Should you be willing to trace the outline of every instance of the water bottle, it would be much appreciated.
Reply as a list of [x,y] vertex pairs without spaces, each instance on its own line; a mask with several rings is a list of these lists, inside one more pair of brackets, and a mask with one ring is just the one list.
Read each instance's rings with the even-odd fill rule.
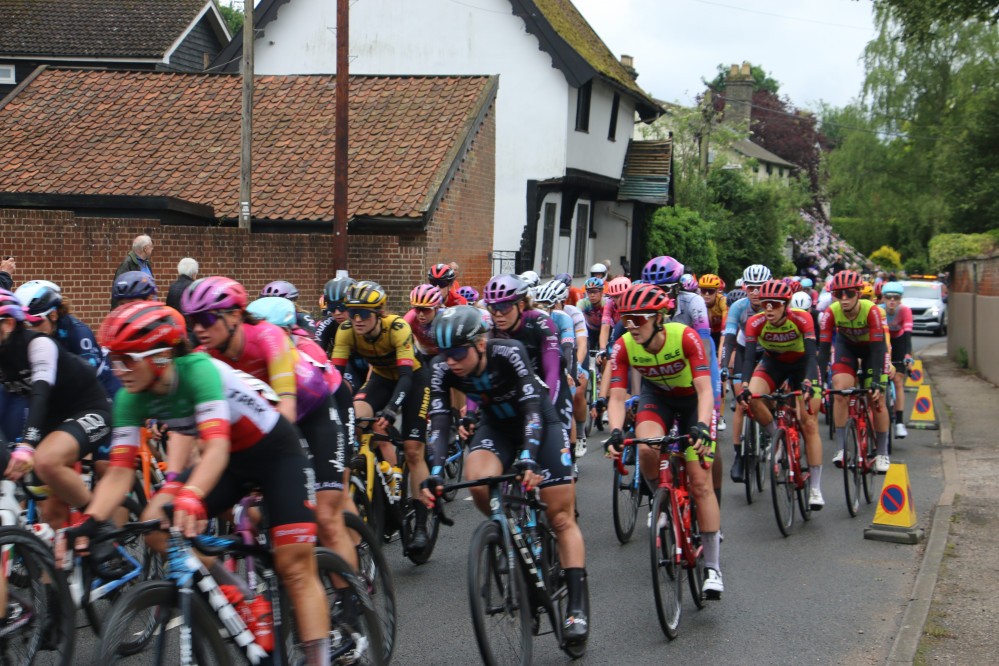
[[32,523],[31,528],[32,532],[46,544],[50,548],[54,547],[55,533],[52,527],[47,523]]
[[260,595],[255,598],[249,605],[254,619],[251,628],[254,634],[257,644],[270,654],[274,648],[272,604],[264,596]]
[[0,524],[7,526],[17,525],[22,511],[16,497],[16,490],[17,484],[9,480],[2,480],[0,483]]
[[392,466],[392,483],[391,483],[393,498],[395,500],[401,499],[402,491],[402,471],[400,467],[396,466]]
[[386,479],[388,487],[390,498],[394,499],[396,496],[396,491],[397,481],[393,473],[393,466],[387,461],[379,461],[379,468],[382,474]]

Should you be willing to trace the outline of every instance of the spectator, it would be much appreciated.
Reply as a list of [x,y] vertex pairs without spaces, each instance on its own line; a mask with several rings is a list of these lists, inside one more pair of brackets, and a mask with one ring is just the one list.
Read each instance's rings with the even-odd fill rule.
[[846,266],[841,255],[837,255],[832,265],[832,274],[835,274],[843,270],[845,270]]
[[16,268],[14,257],[7,256],[0,264],[0,288],[5,289],[9,291],[13,291],[13,283],[12,276]]
[[[139,235],[134,239],[131,250],[116,271],[114,278],[117,279],[122,273],[130,271],[141,271],[151,276],[153,276],[149,259],[153,250],[153,244],[151,238],[147,235]],[[112,309],[117,306],[113,298],[111,304]]]
[[184,257],[178,264],[177,269],[179,277],[170,285],[166,299],[166,305],[175,309],[181,311],[180,305],[181,297],[186,288],[197,278],[199,270],[198,262],[194,259],[189,257]]

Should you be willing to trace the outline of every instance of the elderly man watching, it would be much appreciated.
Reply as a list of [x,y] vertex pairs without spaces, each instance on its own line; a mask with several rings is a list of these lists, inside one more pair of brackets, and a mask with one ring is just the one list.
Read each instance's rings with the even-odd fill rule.
[[197,278],[199,270],[199,264],[195,259],[188,257],[184,257],[178,264],[177,269],[179,276],[170,286],[166,299],[166,304],[171,307],[181,311],[180,304],[181,297],[186,288]]
[[[152,276],[151,265],[149,260],[153,250],[153,246],[152,239],[147,235],[139,235],[133,240],[132,249],[117,269],[114,278],[116,279],[123,273],[130,271],[140,271]],[[113,310],[116,304],[113,298],[111,305]]]

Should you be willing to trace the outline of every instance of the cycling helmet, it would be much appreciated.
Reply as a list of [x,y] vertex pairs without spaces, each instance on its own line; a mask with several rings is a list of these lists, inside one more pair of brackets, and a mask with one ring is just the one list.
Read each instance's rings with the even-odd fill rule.
[[610,281],[607,286],[607,295],[612,298],[623,295],[632,286],[630,278],[622,277],[615,278]]
[[423,284],[416,287],[411,291],[410,298],[411,307],[424,307],[437,308],[441,306],[443,300],[439,288],[430,284]]
[[428,282],[439,287],[449,287],[455,279],[455,271],[449,264],[439,263],[431,267],[428,272]]
[[692,292],[696,292],[698,289],[698,281],[693,275],[688,273],[681,276],[680,284],[683,291]]
[[861,298],[868,299],[873,299],[875,295],[873,286],[870,282],[864,281],[862,285],[860,290],[860,294]]
[[831,291],[835,291],[847,289],[859,289],[863,287],[863,282],[860,276],[857,272],[850,270],[844,270],[835,274],[829,286]]
[[627,290],[618,307],[618,312],[622,314],[632,313],[655,312],[672,307],[673,301],[662,289],[655,285],[646,284],[631,287]]
[[605,286],[605,282],[603,278],[595,277],[591,277],[586,280],[584,284],[584,290],[595,289],[603,289]]
[[602,263],[596,263],[590,267],[590,273],[592,277],[594,274],[598,273],[606,275],[608,271],[608,267]]
[[883,293],[883,289],[884,281],[880,280],[876,280],[873,286],[873,289],[875,298],[881,298]]
[[738,289],[743,287],[744,281],[741,277],[736,279],[735,283],[735,287]]
[[778,300],[789,301],[793,294],[792,288],[785,282],[781,280],[769,280],[762,285],[759,296],[761,300]]
[[18,298],[11,292],[5,289],[0,289],[0,318],[5,317],[10,317],[18,321],[25,321],[25,316],[24,308]]
[[802,288],[807,289],[811,289],[814,284],[812,279],[807,277],[801,277],[800,282]]
[[792,277],[786,277],[781,280],[790,287],[792,294],[797,292],[801,290],[801,285],[799,281]]
[[385,304],[387,300],[387,296],[383,287],[376,283],[369,281],[362,281],[352,285],[348,293],[344,303],[351,308],[358,308],[381,309]]
[[191,314],[215,310],[244,309],[248,302],[248,296],[243,286],[234,280],[221,276],[211,276],[196,280],[187,287],[181,297],[181,309],[186,314]]
[[432,331],[433,337],[439,348],[446,349],[457,347],[471,343],[487,330],[482,318],[482,312],[473,306],[465,305],[459,305],[446,310],[436,317],[432,325]]
[[567,299],[569,294],[569,289],[563,282],[553,279],[539,288],[536,298],[537,301],[543,303],[554,303],[561,302]]
[[770,269],[761,264],[753,264],[745,269],[743,275],[743,284],[762,284],[772,279],[772,275]]
[[493,304],[505,302],[515,302],[523,299],[528,293],[529,286],[519,277],[511,274],[503,274],[495,276],[486,284],[483,296],[483,300],[488,304]]
[[61,293],[47,281],[30,281],[20,286],[14,293],[18,301],[24,305],[24,312],[28,315],[40,317],[45,315],[60,305],[62,301]]
[[808,311],[810,311],[812,306],[812,301],[811,296],[807,293],[803,291],[794,294],[791,298],[790,303],[790,307]]
[[349,288],[357,282],[352,278],[344,276],[335,278],[330,280],[325,284],[323,293],[324,293],[327,308],[335,304],[343,302],[346,298]]
[[247,311],[260,319],[281,327],[286,327],[294,325],[298,319],[294,303],[286,297],[270,296],[255,300],[246,307]]
[[703,274],[698,282],[698,286],[701,288],[722,290],[724,288],[724,284],[718,276],[713,274]]
[[473,303],[479,299],[479,293],[473,288],[469,286],[463,286],[458,289],[459,295],[466,299],[469,303]]
[[519,278],[527,284],[529,288],[533,288],[537,287],[540,283],[540,276],[534,270],[529,270],[519,275]]
[[282,280],[278,280],[268,284],[261,290],[260,297],[282,297],[292,301],[296,301],[299,294],[298,289],[290,282]]
[[895,281],[890,282],[886,282],[882,287],[882,294],[885,295],[892,293],[902,295],[904,294],[904,287],[902,283]]
[[655,285],[675,283],[679,281],[684,271],[683,265],[672,257],[666,256],[659,256],[649,261],[642,270],[642,280],[647,283]]
[[734,289],[726,294],[726,300],[729,306],[730,305],[742,299],[748,297],[745,291],[741,289]]
[[572,283],[572,276],[569,274],[564,272],[555,275],[553,280],[563,283],[566,287],[570,287]]
[[116,300],[123,299],[147,299],[157,294],[157,289],[155,281],[151,276],[141,271],[129,271],[123,273],[116,278],[112,286],[112,299]]
[[104,319],[97,336],[100,345],[112,352],[141,352],[163,347],[172,347],[186,338],[186,325],[183,316],[174,309],[156,301],[138,301],[118,307]]

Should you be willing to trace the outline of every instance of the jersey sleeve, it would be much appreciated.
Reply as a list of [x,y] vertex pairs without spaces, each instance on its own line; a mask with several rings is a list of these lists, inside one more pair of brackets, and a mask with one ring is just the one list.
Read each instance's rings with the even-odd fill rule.
[[297,388],[295,366],[297,360],[288,335],[281,328],[271,325],[259,331],[259,339],[267,355],[268,382],[280,398],[288,396],[297,397]]
[[224,391],[222,378],[218,370],[208,358],[192,367],[192,371],[186,378],[186,391],[190,392],[195,411],[195,420],[199,438],[205,441],[216,438],[230,439],[231,427],[231,415]]
[[332,363],[336,366],[342,368],[346,366],[351,354],[354,349],[354,331],[349,322],[345,322],[337,328],[335,333],[333,350],[330,356]]
[[820,328],[819,335],[819,339],[820,343],[831,343],[835,327],[835,318],[831,309],[823,310],[819,316],[819,324]]
[[755,343],[764,326],[766,323],[765,315],[762,313],[757,313],[748,319],[745,330],[745,340],[747,345],[751,342]]
[[903,333],[911,333],[913,330],[913,319],[911,310],[908,306],[900,305],[898,315],[900,318],[900,325]]
[[611,372],[610,387],[627,389],[630,364],[625,342],[623,336],[614,343],[610,356],[610,364]]
[[692,294],[687,303],[689,322],[689,327],[693,328],[702,339],[710,337],[710,320],[706,304],[701,296],[697,294]]
[[413,334],[410,325],[402,318],[396,317],[390,325],[390,341],[396,351],[396,363],[397,367],[415,367],[416,361],[413,343]]
[[687,359],[692,375],[692,379],[696,379],[699,377],[706,377],[710,378],[710,364],[705,355],[704,347],[698,334],[694,329],[687,327],[683,330],[682,339],[682,350],[683,354]]
[[601,318],[601,325],[605,325],[613,328],[615,321],[616,309],[611,299],[608,298],[604,301]]
[[431,463],[431,473],[436,474],[439,467],[443,464],[451,426],[450,373],[444,355],[439,355],[430,362],[430,408],[428,412],[429,426],[427,444],[429,450]]
[[739,331],[739,320],[741,316],[741,312],[745,309],[744,301],[748,303],[748,298],[736,302],[732,307],[728,309],[724,331],[725,335],[737,335]]

